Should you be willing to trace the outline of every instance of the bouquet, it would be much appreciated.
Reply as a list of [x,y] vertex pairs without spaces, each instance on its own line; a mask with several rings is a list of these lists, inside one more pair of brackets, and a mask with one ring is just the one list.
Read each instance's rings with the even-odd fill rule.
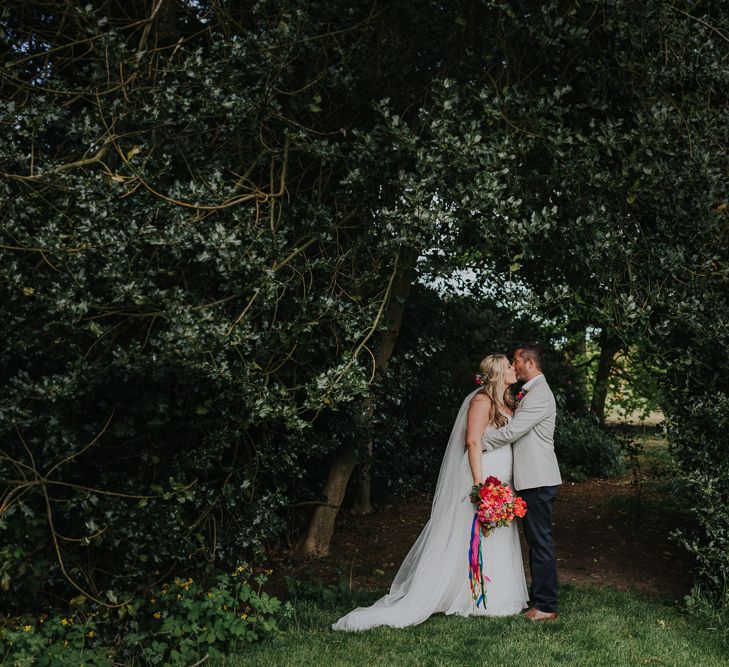
[[486,604],[486,589],[485,584],[491,580],[483,574],[483,560],[481,544],[482,537],[486,537],[499,526],[509,526],[514,517],[524,517],[527,508],[526,503],[520,496],[514,496],[512,489],[495,477],[489,476],[482,484],[474,485],[471,492],[470,497],[476,508],[472,526],[469,550],[469,577],[472,595],[476,605]]

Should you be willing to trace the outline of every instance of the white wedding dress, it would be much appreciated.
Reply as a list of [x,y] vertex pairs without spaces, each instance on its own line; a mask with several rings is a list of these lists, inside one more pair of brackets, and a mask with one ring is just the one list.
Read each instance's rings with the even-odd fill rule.
[[[467,413],[471,398],[476,394],[477,390],[467,396],[458,413],[444,457],[435,491],[430,519],[401,565],[388,593],[369,607],[360,607],[345,615],[332,625],[333,630],[358,631],[380,626],[404,627],[420,623],[436,612],[466,616],[501,616],[517,614],[527,606],[528,596],[516,521],[511,526],[498,528],[482,540],[483,572],[491,581],[486,584],[487,603],[477,608],[471,594],[468,572],[468,551],[474,508],[468,497],[472,482],[465,444]],[[510,445],[483,454],[483,477],[492,475],[511,484],[513,459]]]

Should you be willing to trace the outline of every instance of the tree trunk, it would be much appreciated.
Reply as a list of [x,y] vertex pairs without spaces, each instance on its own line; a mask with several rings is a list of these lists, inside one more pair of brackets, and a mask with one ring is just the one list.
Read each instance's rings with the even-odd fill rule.
[[311,557],[322,557],[327,555],[334,528],[335,520],[346,490],[347,484],[356,463],[356,451],[354,446],[342,446],[335,454],[334,459],[330,467],[324,490],[326,503],[316,506],[311,518],[306,536],[301,546],[301,550],[304,555]]
[[[304,555],[312,557],[319,557],[327,555],[336,517],[340,507],[350,478],[356,464],[357,442],[341,447],[336,454],[329,471],[323,494],[326,500],[324,504],[317,506],[312,515],[301,549]],[[391,287],[383,322],[386,328],[381,333],[374,353],[376,374],[383,375],[386,371],[399,334],[405,304],[416,273],[415,269],[419,251],[414,248],[407,247],[400,250],[398,257],[398,265]],[[371,463],[372,441],[367,444],[367,449],[370,454],[361,471],[353,512],[361,514],[372,512],[370,499],[371,479]],[[367,398],[363,407],[368,415],[373,414],[376,397],[373,390]]]
[[[367,444],[367,451],[366,458],[359,466],[359,473],[356,481],[355,498],[351,513],[354,515],[365,515],[370,514],[373,510],[371,502],[372,470],[373,442],[370,440]],[[372,416],[372,409],[367,414]]]
[[592,398],[590,410],[597,418],[600,425],[603,426],[605,421],[605,407],[609,383],[609,378],[613,367],[614,357],[620,348],[620,344],[618,340],[611,335],[606,328],[603,328],[599,338],[600,348],[600,354]]

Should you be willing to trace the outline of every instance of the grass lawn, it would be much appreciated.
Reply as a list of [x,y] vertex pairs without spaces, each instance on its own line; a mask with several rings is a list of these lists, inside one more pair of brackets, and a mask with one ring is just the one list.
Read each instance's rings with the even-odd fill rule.
[[[556,665],[602,666],[645,665],[724,667],[729,664],[729,647],[722,643],[720,635],[698,619],[686,615],[668,603],[635,594],[608,589],[564,585],[560,592],[560,618],[554,622],[534,624],[520,617],[494,619],[435,616],[419,626],[403,629],[380,628],[355,634],[330,631],[329,624],[352,607],[352,603],[300,601],[296,604],[296,613],[283,634],[270,642],[242,648],[240,654],[211,664],[229,667],[246,665],[267,666],[309,665],[321,667],[352,665],[429,665],[484,665],[526,667],[550,667]],[[375,595],[359,596],[360,604],[371,602]]]

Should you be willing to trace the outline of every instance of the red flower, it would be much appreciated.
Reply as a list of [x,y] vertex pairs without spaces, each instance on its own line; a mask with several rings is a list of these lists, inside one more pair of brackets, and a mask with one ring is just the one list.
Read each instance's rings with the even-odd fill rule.
[[527,506],[526,502],[520,497],[514,498],[514,509],[513,509],[515,516],[522,517],[526,514]]

